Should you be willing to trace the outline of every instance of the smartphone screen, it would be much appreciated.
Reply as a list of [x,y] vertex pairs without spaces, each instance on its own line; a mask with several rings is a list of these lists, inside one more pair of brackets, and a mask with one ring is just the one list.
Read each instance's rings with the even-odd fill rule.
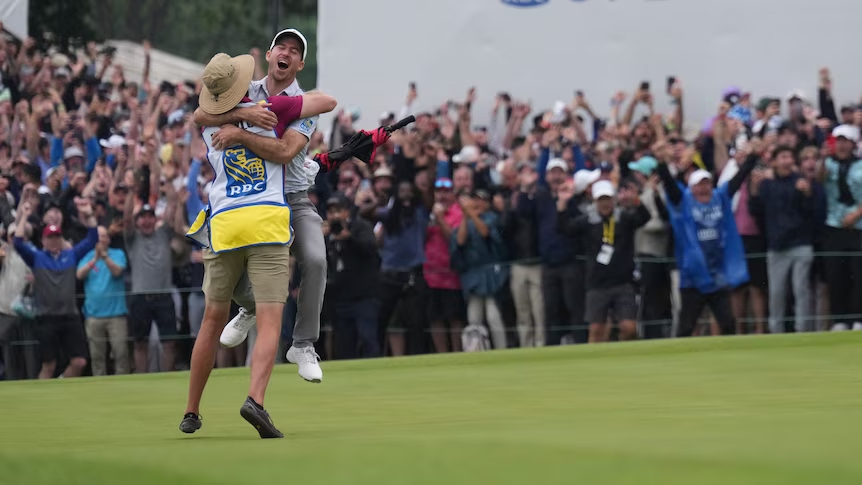
[[650,85],[649,81],[643,81],[640,86],[640,89],[644,91],[649,91],[650,87]]

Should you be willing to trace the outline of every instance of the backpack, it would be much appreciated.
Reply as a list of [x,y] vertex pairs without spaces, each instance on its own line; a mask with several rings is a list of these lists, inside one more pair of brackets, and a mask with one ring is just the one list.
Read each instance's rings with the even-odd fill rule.
[[462,332],[462,343],[463,351],[468,352],[473,352],[489,350],[491,346],[488,330],[484,326],[478,325],[467,325]]

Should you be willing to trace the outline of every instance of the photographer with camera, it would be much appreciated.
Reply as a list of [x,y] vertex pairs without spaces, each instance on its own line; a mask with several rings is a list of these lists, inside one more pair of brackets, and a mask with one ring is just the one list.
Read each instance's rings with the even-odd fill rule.
[[334,352],[337,359],[349,359],[361,357],[379,357],[381,353],[378,341],[378,321],[379,307],[377,288],[379,265],[376,239],[371,225],[362,219],[351,217],[351,203],[344,195],[336,193],[326,203],[327,220],[323,222],[323,233],[326,241],[330,288],[335,307],[335,339]]

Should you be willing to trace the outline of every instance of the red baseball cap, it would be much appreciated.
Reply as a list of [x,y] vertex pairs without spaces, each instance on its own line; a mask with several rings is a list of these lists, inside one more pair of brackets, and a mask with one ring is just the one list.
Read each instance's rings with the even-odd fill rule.
[[58,236],[62,236],[62,231],[60,227],[55,225],[47,225],[43,230],[42,237]]

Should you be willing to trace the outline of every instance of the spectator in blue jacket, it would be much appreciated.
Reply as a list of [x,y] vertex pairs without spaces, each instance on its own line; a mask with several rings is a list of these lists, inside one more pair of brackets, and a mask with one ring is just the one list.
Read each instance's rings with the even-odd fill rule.
[[470,326],[482,326],[483,320],[487,322],[495,349],[507,349],[506,333],[499,307],[496,301],[496,295],[508,280],[508,268],[502,264],[506,259],[506,252],[501,233],[500,220],[496,213],[490,210],[491,197],[487,191],[477,190],[471,195],[462,195],[458,200],[464,215],[461,224],[453,234],[451,244],[452,266],[460,275],[461,283],[468,305],[468,322]]
[[691,336],[704,306],[708,304],[723,334],[733,334],[735,330],[735,319],[732,312],[730,296],[732,289],[746,283],[749,279],[742,242],[736,227],[731,205],[731,200],[755,166],[758,158],[750,155],[752,151],[757,152],[758,141],[752,141],[750,145],[739,152],[739,159],[746,160],[737,174],[727,183],[714,187],[712,173],[702,169],[692,172],[687,181],[687,188],[683,189],[670,173],[666,164],[666,153],[659,153],[659,175],[664,186],[669,203],[669,209],[675,244],[675,254],[680,273],[680,287],[682,302],[677,336]]
[[[42,368],[38,377],[46,379],[54,376],[61,349],[70,362],[63,373],[64,378],[80,376],[87,363],[87,343],[83,327],[78,315],[76,300],[76,269],[79,262],[96,244],[98,240],[96,221],[90,201],[85,199],[75,199],[78,215],[89,229],[87,237],[72,248],[65,248],[60,227],[53,225],[45,226],[42,235],[42,251],[25,239],[25,222],[34,209],[28,201],[19,206],[14,246],[27,265],[32,268],[34,277],[34,294],[36,313],[36,329],[42,356]],[[21,200],[28,200],[25,193]]]
[[793,149],[789,146],[778,146],[773,155],[774,178],[760,181],[759,171],[752,176],[751,193],[749,208],[755,219],[763,222],[767,246],[767,267],[769,284],[769,328],[771,333],[784,333],[784,316],[787,303],[787,280],[792,282],[795,307],[795,331],[800,332],[813,330],[811,311],[810,271],[814,258],[814,243],[818,227],[824,223],[824,219],[818,219],[817,214],[824,215],[825,196],[822,184],[811,182],[795,171],[796,157]]

